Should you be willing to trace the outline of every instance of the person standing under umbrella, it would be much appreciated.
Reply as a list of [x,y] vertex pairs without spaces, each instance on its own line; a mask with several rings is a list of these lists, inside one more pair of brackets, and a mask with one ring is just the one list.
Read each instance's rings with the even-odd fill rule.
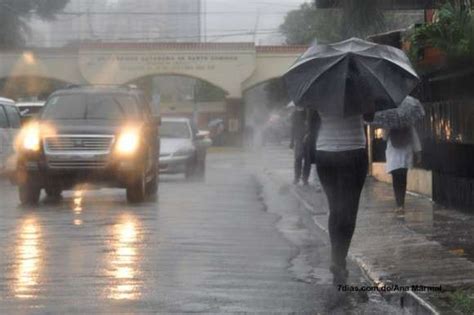
[[304,108],[296,107],[292,114],[291,120],[291,124],[290,149],[294,149],[294,179],[293,183],[298,184],[301,178],[303,170],[303,162],[305,159],[305,153],[304,140],[306,128],[305,129],[306,114]]
[[395,128],[388,131],[386,154],[386,171],[391,174],[396,203],[399,212],[403,210],[405,205],[405,199],[407,184],[407,179],[408,169],[413,168],[413,157],[416,157],[417,161],[421,161],[421,144],[417,133],[414,127],[408,127],[404,128]]

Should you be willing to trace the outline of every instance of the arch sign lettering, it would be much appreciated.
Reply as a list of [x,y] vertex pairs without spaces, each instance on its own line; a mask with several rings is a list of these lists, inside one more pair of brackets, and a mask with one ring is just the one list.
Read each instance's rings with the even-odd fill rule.
[[252,75],[256,66],[256,51],[254,45],[240,44],[229,45],[229,49],[216,49],[212,47],[196,44],[192,45],[168,44],[162,47],[158,46],[142,47],[110,47],[104,46],[88,48],[82,48],[79,52],[79,67],[84,78],[89,82],[95,84],[123,84],[145,76],[170,74],[194,77],[211,83],[227,91],[230,97],[241,97],[241,84]]

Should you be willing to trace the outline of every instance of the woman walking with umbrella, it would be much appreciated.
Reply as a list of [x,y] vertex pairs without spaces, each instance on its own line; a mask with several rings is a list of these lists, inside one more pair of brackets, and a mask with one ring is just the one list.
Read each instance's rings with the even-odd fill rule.
[[368,161],[364,128],[364,119],[371,120],[375,111],[396,107],[417,84],[418,77],[411,67],[408,59],[402,51],[391,47],[371,43],[358,39],[352,39],[330,45],[318,45],[310,47],[285,74],[285,78],[290,96],[297,105],[316,109],[320,117],[320,124],[316,147],[316,162],[318,174],[327,197],[330,211],[328,224],[331,243],[331,269],[334,284],[345,284],[348,277],[346,259],[356,222],[360,196],[367,175]]
[[401,104],[398,108],[386,110],[376,113],[372,125],[375,127],[384,128],[387,142],[386,154],[386,171],[391,174],[394,193],[398,212],[402,212],[405,205],[405,199],[407,184],[407,179],[408,169],[413,167],[413,160],[415,156],[419,162],[421,159],[421,144],[417,133],[413,125],[424,117],[425,113],[421,104],[417,99],[408,96]]
[[408,169],[413,168],[413,159],[415,155],[418,161],[420,160],[421,144],[416,131],[413,127],[401,128],[391,129],[388,131],[386,155],[386,171],[391,174],[394,193],[398,212],[403,211],[405,204],[405,198],[407,186],[407,179]]

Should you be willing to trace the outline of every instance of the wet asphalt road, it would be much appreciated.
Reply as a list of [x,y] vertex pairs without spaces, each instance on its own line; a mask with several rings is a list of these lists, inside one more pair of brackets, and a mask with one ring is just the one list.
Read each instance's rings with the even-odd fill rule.
[[[242,154],[209,154],[206,181],[202,183],[186,181],[183,176],[162,176],[158,202],[132,206],[126,203],[124,190],[105,189],[96,191],[79,190],[64,193],[64,199],[55,205],[43,200],[38,208],[23,208],[18,205],[16,189],[4,180],[0,184],[0,314],[129,313],[162,312],[205,312],[224,313],[231,312],[326,313],[330,279],[327,269],[327,240],[317,238],[317,232],[308,232],[297,212],[292,212],[291,206],[285,208],[286,213],[271,213],[272,202],[266,204],[255,174],[255,165],[250,165]],[[353,309],[356,313],[379,313],[384,306],[381,302],[371,301]],[[336,308],[334,312],[344,314],[348,309]],[[281,201],[273,200],[277,208]]]

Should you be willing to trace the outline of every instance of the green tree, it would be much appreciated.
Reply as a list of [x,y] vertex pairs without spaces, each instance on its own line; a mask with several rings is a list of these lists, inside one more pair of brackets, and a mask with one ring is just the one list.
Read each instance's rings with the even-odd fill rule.
[[315,4],[303,3],[298,10],[290,11],[285,18],[284,23],[280,26],[280,30],[285,37],[287,44],[308,44],[316,39],[320,42],[324,42],[324,43],[337,41],[341,39],[341,15],[339,11],[334,9],[320,10],[316,9]]
[[332,42],[356,36],[357,37],[364,38],[373,34],[382,32],[386,30],[384,14],[376,0],[366,0],[362,1],[352,0],[337,0],[332,8],[318,9],[314,2],[301,5],[299,9],[289,12],[286,17],[284,23],[280,26],[280,30],[286,38],[288,44],[309,44],[315,39],[323,43]]
[[69,1],[70,0],[0,0],[0,49],[19,47],[24,45],[27,37],[31,32],[27,21],[33,16],[37,16],[42,19],[49,20],[54,19],[56,13],[64,8]]
[[357,37],[364,38],[372,34],[378,33],[385,30],[385,20],[384,15],[380,7],[380,1],[376,0],[366,0],[362,1],[354,0],[339,0],[339,5],[342,9],[343,13],[342,24],[342,35],[344,38]]

